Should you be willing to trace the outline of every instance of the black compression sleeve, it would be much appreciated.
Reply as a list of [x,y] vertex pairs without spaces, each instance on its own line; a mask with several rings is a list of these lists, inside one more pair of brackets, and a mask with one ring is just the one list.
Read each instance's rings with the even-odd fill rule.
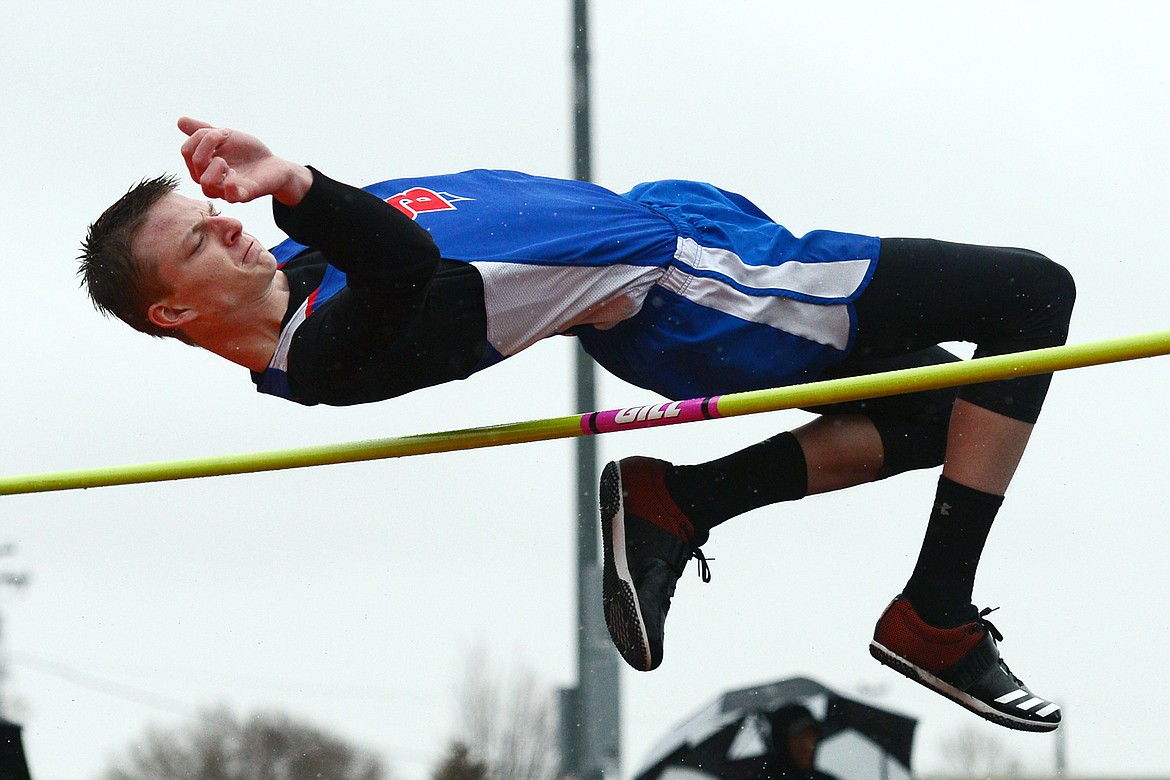
[[273,212],[277,225],[294,240],[323,252],[330,263],[346,273],[351,287],[371,283],[403,290],[412,290],[425,286],[435,271],[440,257],[439,251],[429,233],[404,214],[372,194],[330,178],[311,168],[313,175],[313,185],[296,207],[290,208],[273,199]]

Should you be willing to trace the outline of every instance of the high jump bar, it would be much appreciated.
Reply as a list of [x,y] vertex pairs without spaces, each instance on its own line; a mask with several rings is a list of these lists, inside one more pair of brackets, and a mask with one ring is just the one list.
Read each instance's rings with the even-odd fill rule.
[[955,362],[769,389],[497,425],[380,439],[261,452],[0,478],[0,495],[24,494],[282,470],[534,442],[691,422],[894,395],[1058,371],[1170,354],[1170,330],[1147,334],[987,357]]

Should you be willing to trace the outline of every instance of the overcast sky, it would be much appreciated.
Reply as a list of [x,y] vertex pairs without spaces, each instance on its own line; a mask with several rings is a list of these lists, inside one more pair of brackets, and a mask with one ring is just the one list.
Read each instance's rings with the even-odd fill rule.
[[[0,19],[0,258],[8,294],[0,312],[0,474],[12,475],[340,442],[573,414],[571,343],[546,342],[474,379],[381,404],[349,409],[303,408],[254,393],[245,370],[175,342],[157,342],[95,314],[75,282],[76,249],[88,223],[139,178],[182,169],[175,119],[184,113],[258,134],[278,153],[353,183],[487,166],[571,176],[569,0],[176,3],[154,0],[6,3]],[[530,668],[551,687],[575,683],[573,444],[555,442],[271,474],[0,498],[0,541],[17,545],[0,570],[30,572],[29,588],[0,594],[7,682],[37,780],[91,780],[150,725],[179,728],[208,706],[284,709],[380,753],[403,780],[424,780],[456,724],[455,690],[472,648]],[[618,191],[654,178],[699,178],[745,194],[797,234],[820,228],[1030,247],[1070,267],[1080,289],[1073,343],[1165,330],[1170,166],[1170,13],[1162,3],[818,3],[595,0],[592,7],[595,180]],[[1138,776],[1170,773],[1165,711],[1170,625],[1163,617],[1170,536],[1165,509],[1168,359],[1160,358],[1061,374],[985,554],[975,598],[997,611],[1006,661],[1038,692],[1065,705],[1069,766],[1078,775]],[[876,617],[905,581],[918,550],[937,473],[929,472],[747,515],[718,530],[709,546],[714,582],[684,576],[670,619],[663,667],[649,675],[623,670],[623,766],[628,776],[662,732],[720,691],[800,674],[920,719],[915,768],[926,773],[947,769],[944,741],[966,725],[998,735],[1031,774],[1052,771],[1056,737],[999,731],[873,662],[866,649]],[[687,463],[718,456],[806,420],[787,412],[600,438],[602,459],[643,453]],[[266,204],[227,208],[270,245],[280,241]],[[646,392],[606,378],[599,387],[601,409],[654,401]]]

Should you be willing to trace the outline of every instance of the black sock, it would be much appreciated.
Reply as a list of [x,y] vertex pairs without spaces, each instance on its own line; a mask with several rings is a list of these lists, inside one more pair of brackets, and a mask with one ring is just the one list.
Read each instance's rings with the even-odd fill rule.
[[944,477],[940,477],[936,497],[917,564],[903,592],[921,618],[930,625],[940,628],[949,628],[972,620],[971,601],[977,566],[990,530],[1003,498],[964,486]]
[[793,433],[786,432],[717,460],[697,465],[672,467],[666,474],[666,486],[679,507],[705,536],[705,531],[733,517],[753,509],[779,502],[803,498],[807,491],[807,467],[802,449]]

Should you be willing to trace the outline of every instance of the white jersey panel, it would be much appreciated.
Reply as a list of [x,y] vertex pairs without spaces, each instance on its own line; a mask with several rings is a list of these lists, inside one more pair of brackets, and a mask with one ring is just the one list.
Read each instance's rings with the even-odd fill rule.
[[556,266],[527,263],[474,261],[473,265],[480,273],[484,283],[488,341],[503,356],[513,355],[543,338],[564,332],[577,325],[591,325],[600,329],[606,329],[638,313],[649,289],[661,278],[663,271],[661,267],[617,264],[597,266]]
[[830,301],[840,300],[852,297],[867,277],[872,260],[867,258],[809,262],[790,260],[777,265],[745,263],[739,255],[727,249],[704,247],[692,239],[679,237],[675,258],[697,270],[710,270],[760,294],[789,292],[802,296]]
[[752,295],[743,293],[718,279],[695,276],[675,265],[666,273],[660,283],[662,287],[700,305],[747,321],[762,324],[822,344],[843,350],[848,346],[850,332],[850,315],[846,304],[815,304],[772,295]]
[[766,325],[839,350],[847,349],[851,332],[851,315],[845,304],[815,303],[789,297],[785,293],[830,300],[846,298],[853,294],[867,276],[872,261],[867,259],[811,262],[789,261],[779,265],[751,265],[729,250],[701,246],[691,239],[679,238],[676,260],[660,282],[661,286],[697,304],[741,319]]

